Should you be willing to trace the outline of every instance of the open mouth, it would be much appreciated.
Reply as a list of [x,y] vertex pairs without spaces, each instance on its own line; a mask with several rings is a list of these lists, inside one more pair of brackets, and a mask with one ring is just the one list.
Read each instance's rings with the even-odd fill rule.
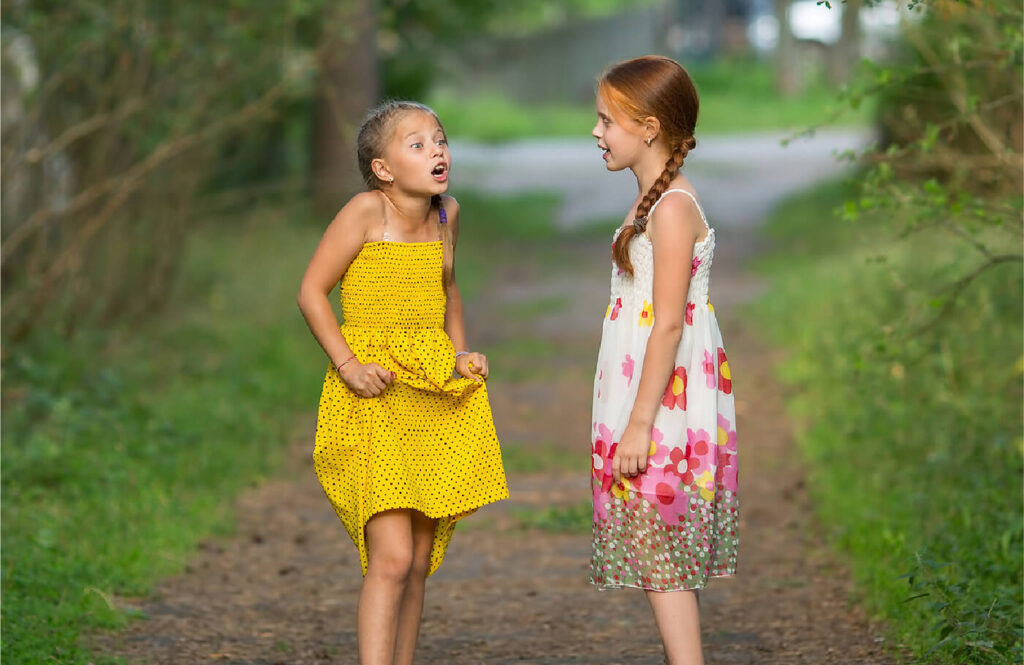
[[433,178],[439,182],[443,182],[447,180],[448,174],[448,168],[447,164],[441,163],[433,168],[431,172]]

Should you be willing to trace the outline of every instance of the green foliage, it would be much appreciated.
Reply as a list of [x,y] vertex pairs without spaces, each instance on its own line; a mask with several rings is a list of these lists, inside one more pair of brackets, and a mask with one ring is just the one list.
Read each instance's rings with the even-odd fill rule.
[[[850,557],[852,568],[870,608],[888,622],[891,644],[906,644],[917,663],[1019,663],[1021,655],[1022,539],[1021,484],[1024,456],[1020,416],[1024,304],[1024,281],[1017,265],[999,265],[978,276],[946,312],[941,303],[928,304],[937,284],[970,267],[972,259],[956,236],[917,234],[901,239],[890,228],[904,221],[879,214],[860,215],[855,223],[835,216],[843,199],[857,196],[857,189],[829,186],[781,207],[767,229],[784,249],[761,265],[771,278],[771,297],[757,304],[756,315],[788,353],[777,372],[793,389],[792,411],[807,427],[799,439],[810,468],[812,494],[833,538]],[[913,570],[912,586],[899,574]],[[945,566],[930,565],[929,561],[951,562]]]
[[6,663],[101,663],[78,643],[82,631],[121,626],[126,618],[112,598],[144,595],[155,578],[179,570],[199,538],[230,529],[230,498],[254,481],[277,470],[297,430],[295,416],[315,404],[322,359],[294,306],[294,292],[304,263],[318,239],[315,228],[298,232],[280,227],[280,215],[267,213],[248,224],[205,229],[192,237],[187,261],[166,313],[144,325],[83,333],[70,342],[54,335],[38,335],[13,349],[5,365],[4,412],[2,657]]
[[[416,99],[424,98],[433,85],[439,62],[446,56],[457,54],[464,56],[468,44],[472,50],[474,41],[504,36],[529,34],[561,24],[574,18],[606,14],[622,8],[638,6],[636,0],[521,0],[517,2],[501,2],[497,0],[386,0],[377,4],[378,41],[383,75],[384,96]],[[648,4],[655,0],[643,0]]]
[[[866,125],[874,108],[867,102],[855,110],[845,109],[836,99],[836,92],[823,83],[809,86],[797,97],[782,97],[776,92],[773,71],[769,63],[750,59],[725,59],[711,63],[687,67],[697,85],[701,100],[701,110],[697,129],[698,137],[716,134],[756,131],[792,130],[829,121],[833,124]],[[483,92],[470,98],[457,98],[440,87],[427,101],[438,113],[452,138],[492,142],[527,138],[550,137],[586,138],[589,134],[596,118],[593,106],[551,105],[519,105],[503,94]]]
[[3,307],[5,342],[44,328],[69,333],[100,319],[135,317],[158,307],[178,268],[183,240],[198,211],[195,203],[212,183],[250,180],[277,169],[268,154],[267,119],[299,84],[291,75],[298,24],[325,2],[285,3],[141,3],[123,0],[100,3],[74,0],[61,3],[12,3],[3,5],[4,50],[3,233]]
[[1024,173],[1021,150],[1024,136],[1024,6],[1008,0],[976,0],[969,2],[926,0],[915,4],[904,22],[902,51],[893,63],[863,63],[863,82],[843,94],[851,106],[873,98],[878,99],[882,142],[856,157],[869,166],[857,197],[846,204],[844,218],[855,220],[864,212],[886,213],[899,221],[901,234],[923,233],[952,235],[963,241],[963,250],[975,259],[961,264],[955,278],[944,279],[949,289],[935,296],[945,314],[963,289],[988,270],[1009,262],[1024,262],[1021,250]]

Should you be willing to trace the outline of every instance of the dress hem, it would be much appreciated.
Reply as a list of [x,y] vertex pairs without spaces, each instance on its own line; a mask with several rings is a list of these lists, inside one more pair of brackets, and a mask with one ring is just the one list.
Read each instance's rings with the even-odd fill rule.
[[[641,589],[646,591],[661,592],[690,591],[695,591],[704,589],[707,585],[706,583],[700,586],[669,588],[655,588],[629,584],[612,584],[595,582],[590,578],[589,583],[597,587],[599,591],[605,591],[632,588],[630,589]],[[736,572],[708,576],[708,580],[734,577]]]
[[421,509],[420,507],[408,505],[397,505],[376,509],[371,513],[367,517],[363,524],[364,529],[369,520],[376,515],[380,513],[395,510],[414,510],[421,513],[429,519],[442,519],[447,518],[457,520],[470,515],[486,505],[510,498],[509,494],[506,490],[503,495],[485,499],[480,502],[476,502],[460,510],[453,512],[448,512],[437,514],[430,514]]

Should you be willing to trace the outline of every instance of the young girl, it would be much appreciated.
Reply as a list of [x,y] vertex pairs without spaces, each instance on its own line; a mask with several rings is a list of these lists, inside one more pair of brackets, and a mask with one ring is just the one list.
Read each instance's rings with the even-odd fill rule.
[[632,587],[645,589],[670,665],[703,663],[696,592],[712,578],[734,574],[736,566],[738,513],[735,414],[731,378],[716,317],[707,293],[715,239],[690,182],[678,171],[693,147],[699,100],[687,71],[671,59],[649,56],[623,62],[610,68],[599,80],[596,104],[598,120],[593,132],[609,171],[632,170],[640,191],[614,241],[610,302],[605,316],[595,381],[592,440],[594,517],[591,582],[605,588]]
[[[330,359],[319,408],[314,455],[315,469],[324,490],[359,551],[364,579],[356,614],[361,664],[412,664],[423,604],[425,580],[441,563],[457,521],[483,505],[509,496],[485,387],[489,367],[485,355],[468,350],[464,332],[462,304],[453,265],[459,226],[459,204],[446,193],[451,162],[444,130],[433,110],[412,102],[390,102],[373,111],[358,131],[358,164],[369,191],[354,196],[329,225],[306,270],[297,301],[311,331]],[[340,330],[327,296],[340,278],[344,323]]]

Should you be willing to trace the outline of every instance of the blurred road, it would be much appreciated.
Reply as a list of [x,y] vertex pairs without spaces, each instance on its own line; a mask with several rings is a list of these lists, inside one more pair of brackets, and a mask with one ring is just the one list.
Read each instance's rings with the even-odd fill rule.
[[[691,152],[684,170],[699,192],[712,225],[722,229],[750,227],[757,224],[782,199],[819,181],[837,177],[847,165],[836,160],[837,153],[866,146],[872,137],[866,129],[820,131],[812,137],[796,139],[784,147],[781,142],[791,135],[783,133],[760,133],[699,138],[697,148]],[[504,194],[543,190],[564,194],[557,220],[564,229],[590,222],[621,218],[637,193],[636,182],[629,172],[615,173],[607,172],[595,139],[535,140],[493,145],[452,141],[454,194],[461,188]]]

